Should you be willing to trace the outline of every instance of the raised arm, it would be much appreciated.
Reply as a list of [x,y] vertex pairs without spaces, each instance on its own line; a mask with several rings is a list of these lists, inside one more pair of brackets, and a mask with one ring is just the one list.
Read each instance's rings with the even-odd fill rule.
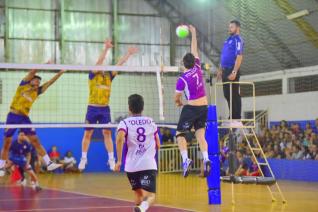
[[[98,61],[97,59],[96,65],[102,65],[104,61],[107,54],[108,50],[112,48],[113,46],[111,39],[107,39],[106,41],[105,39],[104,46],[104,47],[102,51],[99,56]],[[97,73],[101,71],[94,71],[93,69],[93,73]]]
[[120,130],[121,131],[118,131],[116,139],[116,145],[117,159],[117,163],[116,163],[114,171],[120,171],[120,169],[122,162],[122,153],[123,147],[125,140],[125,135],[126,135],[124,131]]
[[197,45],[197,39],[196,30],[194,26],[190,25],[189,24],[189,29],[191,33],[192,38],[191,39],[191,53],[197,58],[199,57]]
[[37,72],[37,70],[35,69],[33,69],[29,71],[27,75],[23,78],[23,81],[27,82],[32,80],[36,74]]
[[[120,66],[124,64],[132,55],[137,53],[138,52],[138,48],[134,47],[129,47],[126,54],[119,59],[119,61],[115,64],[118,66]],[[112,73],[113,77],[114,76],[118,74],[118,72],[114,71]]]
[[48,88],[49,87],[65,72],[65,70],[62,70],[60,71],[52,78],[48,81],[44,83],[41,87],[41,93],[44,93]]
[[[38,70],[34,69],[33,69],[29,71],[27,75],[23,78],[24,79],[22,80],[27,82],[33,79],[36,74]],[[51,64],[51,60],[50,59],[47,63],[46,61],[46,64]]]

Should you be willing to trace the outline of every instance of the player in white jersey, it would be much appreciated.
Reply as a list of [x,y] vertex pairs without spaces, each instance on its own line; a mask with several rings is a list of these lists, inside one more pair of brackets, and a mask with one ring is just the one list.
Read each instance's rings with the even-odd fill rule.
[[145,211],[155,202],[156,184],[156,177],[157,169],[156,154],[160,146],[160,142],[157,127],[152,118],[141,115],[144,107],[144,102],[143,97],[137,94],[134,94],[128,97],[128,101],[130,117],[125,119],[118,125],[116,141],[117,155],[118,160],[115,167],[115,171],[120,171],[121,166],[123,163],[125,172],[127,172],[127,176],[135,193],[135,202],[136,206],[134,209],[135,212],[140,212]]

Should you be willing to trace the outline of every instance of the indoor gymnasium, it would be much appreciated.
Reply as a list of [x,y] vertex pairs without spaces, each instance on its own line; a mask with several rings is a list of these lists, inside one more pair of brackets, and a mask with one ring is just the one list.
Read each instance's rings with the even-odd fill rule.
[[0,0],[0,211],[89,211],[180,212],[184,211],[215,212],[227,211],[318,212],[318,0]]

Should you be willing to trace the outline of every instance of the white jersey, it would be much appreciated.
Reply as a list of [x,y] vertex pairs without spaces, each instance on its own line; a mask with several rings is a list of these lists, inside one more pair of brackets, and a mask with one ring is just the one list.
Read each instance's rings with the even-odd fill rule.
[[155,138],[158,132],[157,127],[153,120],[151,118],[143,116],[132,116],[121,121],[118,126],[117,132],[124,131],[126,135],[126,140],[124,146],[123,154],[125,171],[128,172],[134,172],[146,170],[157,170],[157,163],[155,157],[157,150],[156,142]]

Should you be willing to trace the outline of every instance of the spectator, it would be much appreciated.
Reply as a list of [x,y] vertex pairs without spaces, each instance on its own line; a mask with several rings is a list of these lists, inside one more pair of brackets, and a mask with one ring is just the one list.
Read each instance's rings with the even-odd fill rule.
[[168,128],[162,128],[162,140],[163,144],[170,144],[174,143],[174,136],[172,134],[170,129]]
[[56,146],[52,146],[52,147],[51,151],[49,155],[51,160],[52,161],[56,163],[59,163],[60,159],[60,154],[57,150],[57,147]]
[[293,150],[292,159],[303,159],[304,155],[303,156],[304,152],[300,149],[302,148],[298,145],[294,145],[292,149]]
[[318,118],[316,118],[315,123],[314,131],[317,135],[318,133]]
[[308,134],[310,135],[313,131],[310,123],[308,121],[306,124],[305,131],[305,135],[309,135]]
[[248,175],[251,176],[260,176],[261,174],[261,173],[254,157],[250,158],[252,159],[252,163],[249,167],[249,170]]
[[311,135],[310,142],[311,145],[314,145],[318,146],[318,139],[317,134],[313,132]]
[[76,164],[76,160],[73,156],[71,151],[68,151],[65,156],[64,159],[63,163],[64,167],[64,172],[68,173],[69,172],[78,172],[78,170]]
[[306,134],[306,135],[302,143],[303,146],[308,147],[310,143],[311,137],[311,132],[310,134]]

